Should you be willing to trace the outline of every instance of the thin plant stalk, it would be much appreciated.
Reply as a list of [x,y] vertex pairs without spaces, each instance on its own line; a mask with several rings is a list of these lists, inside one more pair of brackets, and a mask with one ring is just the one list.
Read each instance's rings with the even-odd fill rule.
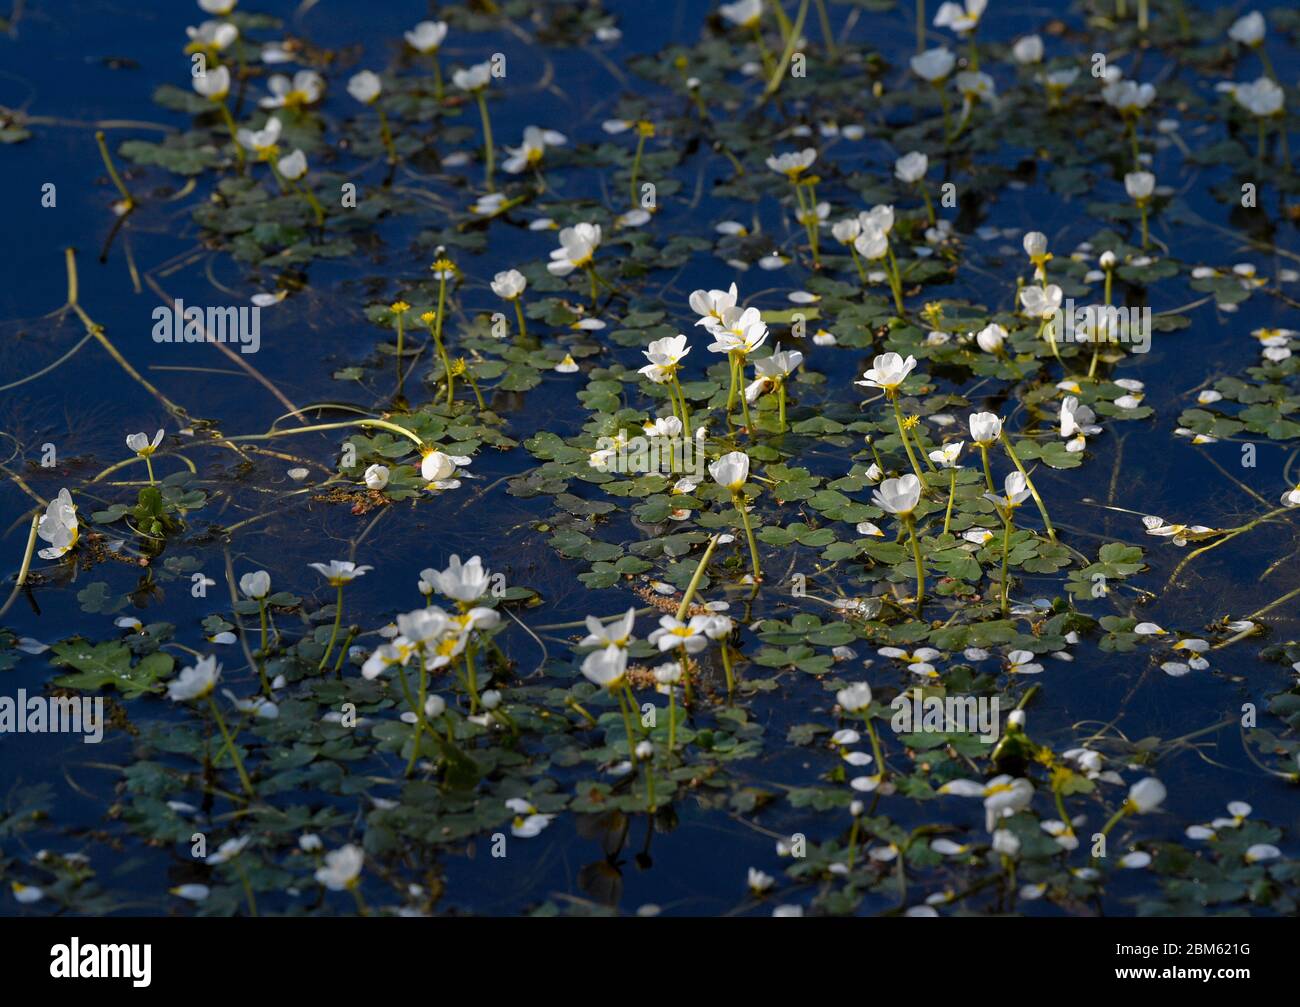
[[481,89],[476,92],[476,98],[481,118],[484,135],[485,151],[485,180],[487,189],[491,191],[494,187],[494,178],[495,158],[493,137],[490,119],[483,90]]
[[739,513],[746,533],[753,571],[753,578],[756,583],[762,579],[758,553],[754,536],[742,492],[734,492],[733,497],[733,502]]
[[924,565],[914,518],[910,514],[904,517],[904,522],[908,530],[914,559],[917,585],[916,611],[918,619],[921,616],[924,598],[925,586]]
[[1000,434],[1001,441],[1008,455],[1017,469],[1024,477],[1042,518],[1046,530],[1050,539],[1054,542],[1056,541],[1056,534],[1045,505],[1030,476],[1021,462],[1012,445],[1004,429]]
[[957,471],[955,467],[950,470],[950,490],[945,515],[942,534],[947,535],[949,531],[951,515],[954,506],[956,478]]
[[905,431],[901,408],[898,401],[896,391],[890,397],[893,405],[897,428],[913,470],[917,477],[924,491],[928,491],[929,487],[921,466],[917,460],[910,441]]
[[331,633],[326,649],[317,668],[318,672],[324,670],[334,646],[340,626],[343,607],[343,586],[341,582],[337,585],[336,614]]
[[209,693],[207,698],[212,713],[225,742],[224,747],[230,755],[244,789],[249,797],[254,797],[255,791],[244,766],[244,765],[213,695]]

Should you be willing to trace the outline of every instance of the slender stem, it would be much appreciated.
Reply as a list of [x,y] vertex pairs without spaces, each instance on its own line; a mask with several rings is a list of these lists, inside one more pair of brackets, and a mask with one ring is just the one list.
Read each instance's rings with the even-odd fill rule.
[[705,551],[702,556],[690,581],[677,610],[676,619],[680,622],[685,621],[692,600],[702,579],[711,556],[719,540],[719,534],[715,534],[710,539]]
[[321,424],[316,424],[281,430],[274,430],[264,434],[254,434],[223,437],[222,440],[231,442],[265,440],[278,437],[326,430],[341,429],[357,426],[382,429],[401,435],[411,440],[419,447],[423,448],[423,441],[411,430],[385,420],[367,419],[344,421]]
[[627,704],[626,697],[622,691],[617,691],[616,694],[624,723],[626,740],[631,764],[634,771],[637,767],[638,761],[635,751],[635,744],[633,740],[633,733],[630,713]]
[[1023,476],[1037,506],[1050,539],[1054,542],[1056,541],[1056,534],[1044,503],[1031,478],[1018,457],[1004,428],[1000,434],[1001,441],[1009,456],[1018,470]]
[[398,158],[389,124],[385,111],[381,108],[377,108],[382,142],[387,154],[387,162],[391,165],[397,164]]
[[522,306],[522,298],[517,296],[514,300],[514,304],[518,325],[518,330],[520,341],[526,341],[528,337],[524,312]]
[[729,422],[734,405],[737,392],[737,356],[735,351],[729,351],[728,356],[730,368],[730,383],[728,396],[726,406],[726,410]]
[[635,209],[638,205],[637,190],[637,183],[644,146],[646,138],[646,133],[638,129],[638,140],[630,176],[629,191],[631,208]]
[[1012,529],[1012,511],[1009,506],[1004,513],[1004,530],[1001,575],[1001,612],[1004,619],[1008,613],[1008,586],[1009,542]]
[[721,641],[721,654],[727,686],[728,697],[729,699],[733,696],[735,683],[729,648],[727,641],[725,639]]
[[675,390],[681,406],[683,430],[684,435],[687,440],[692,439],[689,408],[681,384],[674,370],[672,377],[672,384]]
[[483,90],[481,89],[476,92],[476,98],[480,113],[484,133],[486,186],[490,191],[494,189],[494,175],[495,159],[493,138],[490,119]]
[[207,698],[212,712],[225,742],[225,749],[230,755],[245,791],[250,798],[256,794],[246,771],[243,763],[212,693],[210,692]]
[[897,313],[901,319],[905,313],[902,295],[901,275],[891,244],[887,243],[887,249],[890,284]]
[[991,473],[988,450],[988,445],[984,444],[979,444],[986,481],[987,490],[991,493],[996,493],[996,491]]
[[758,553],[749,517],[746,508],[743,492],[735,492],[733,496],[733,502],[740,515],[747,537],[753,570],[753,578],[756,583],[762,579]]
[[267,648],[267,635],[268,631],[267,614],[265,599],[258,599],[260,630],[260,644],[258,666],[259,675],[264,693],[269,699],[272,694],[271,687],[266,675],[265,665]]
[[893,404],[894,412],[899,435],[914,472],[919,480],[923,491],[928,491],[929,487],[921,466],[916,458],[910,441],[904,428],[903,418],[896,391],[890,397]]
[[331,634],[326,649],[316,671],[322,671],[326,666],[331,652],[334,646],[340,626],[343,604],[343,584],[339,583],[337,587],[336,614]]
[[833,32],[831,27],[825,0],[816,0],[817,10],[821,28],[828,54],[833,60],[836,56],[836,50]]
[[783,435],[786,431],[786,407],[787,403],[786,388],[784,380],[781,380],[778,385],[779,419],[779,432]]
[[669,701],[668,706],[669,723],[668,742],[668,750],[670,759],[675,755],[675,728],[676,714],[675,691],[671,683],[668,688],[668,697]]
[[237,169],[240,174],[244,174],[246,163],[246,157],[242,145],[238,142],[236,124],[224,99],[217,104],[228,131],[236,153]]
[[144,459],[146,463],[149,482],[151,487],[155,485],[155,479],[151,462],[151,457],[145,454]]
[[471,714],[476,713],[480,702],[477,686],[477,673],[474,661],[474,646],[471,644],[466,647],[465,655],[466,673],[466,680],[471,702]]
[[956,469],[955,467],[950,470],[950,489],[943,527],[943,534],[947,535],[949,531],[950,523],[955,497]]
[[111,179],[124,200],[126,207],[126,212],[130,212],[136,204],[114,164],[106,143],[104,131],[100,130],[95,132],[95,138],[103,161]]
[[809,0],[801,0],[794,23],[787,34],[785,47],[777,66],[770,78],[764,92],[764,98],[771,97],[780,87],[785,75],[785,71],[793,54],[795,46],[800,38],[809,8]]
[[910,537],[915,566],[917,585],[917,618],[921,616],[924,597],[925,583],[923,559],[918,538],[915,521],[910,514],[903,518]]
[[447,403],[450,408],[454,401],[454,377],[451,366],[442,338],[442,332],[445,309],[446,297],[447,270],[442,268],[439,272],[439,292],[435,318],[435,327],[433,333],[437,350],[443,362],[445,377],[447,385]]

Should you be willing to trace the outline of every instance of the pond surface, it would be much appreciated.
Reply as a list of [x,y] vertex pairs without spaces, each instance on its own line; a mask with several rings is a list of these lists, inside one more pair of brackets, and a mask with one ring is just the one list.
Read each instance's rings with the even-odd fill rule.
[[[243,2],[226,17],[239,38],[188,47],[186,29],[212,16],[182,3],[69,2],[20,4],[0,44],[0,156],[9,193],[0,375],[0,556],[0,912],[153,914],[1294,914],[1298,890],[1300,384],[1295,332],[1300,194],[1286,131],[1296,102],[1298,12],[1267,9],[1263,49],[1228,36],[1244,9],[1156,2],[1143,32],[1134,5],[993,3],[973,33],[931,26],[923,43],[957,58],[936,86],[915,73],[914,7],[873,0],[826,4],[792,0],[749,23],[703,2],[436,5],[449,30],[434,53],[402,39],[429,11],[423,3]],[[748,477],[647,473],[615,445],[658,416],[681,443],[682,407],[708,465],[743,451]],[[103,699],[103,738],[6,726],[4,698],[53,711],[59,698]],[[1070,341],[1034,307],[1051,297],[1133,310],[1112,342]],[[750,338],[741,387],[692,295],[734,284],[754,316],[713,322]],[[942,721],[900,732],[894,700],[970,697],[996,736]],[[228,309],[258,307],[228,343],[158,339],[174,301],[202,309],[209,333]],[[632,608],[634,630],[609,653],[582,643],[588,615],[607,620]],[[644,374],[651,343],[683,333],[691,346],[679,366]],[[309,565],[334,559],[373,568],[338,588]],[[686,667],[651,632],[681,610]],[[787,379],[755,384],[775,349],[803,354]],[[490,285],[507,269],[526,277],[520,316]],[[967,420],[983,411],[1003,420],[983,460]],[[477,555],[489,575],[421,582]],[[283,131],[237,148],[231,129],[261,130],[274,114]],[[459,86],[454,73],[478,64],[481,90]],[[1281,114],[1267,111],[1273,74],[1285,87]],[[960,441],[953,470],[926,456]],[[567,227],[599,224],[594,251]],[[517,153],[528,126],[554,134]],[[241,589],[251,572],[267,571],[270,589]],[[917,182],[896,161],[926,154]],[[887,352],[915,360],[895,381]],[[767,160],[809,149],[811,164]]]

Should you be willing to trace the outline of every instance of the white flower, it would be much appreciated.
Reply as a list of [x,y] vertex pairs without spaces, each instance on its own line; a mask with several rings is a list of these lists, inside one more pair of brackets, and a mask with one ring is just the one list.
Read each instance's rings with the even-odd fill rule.
[[879,508],[902,517],[908,517],[920,503],[921,487],[918,477],[912,473],[898,478],[885,480],[873,491],[872,500]]
[[457,69],[453,74],[453,82],[456,87],[462,90],[473,93],[481,90],[489,84],[492,76],[492,64],[488,60],[465,69]]
[[230,73],[228,68],[220,65],[192,78],[192,86],[198,94],[216,103],[222,100],[229,94],[230,80]]
[[421,463],[421,475],[428,483],[430,489],[455,489],[461,484],[455,477],[459,468],[471,464],[471,459],[466,456],[451,456],[439,450],[433,450],[423,455]]
[[737,2],[721,5],[719,11],[724,18],[739,27],[747,28],[758,23],[763,11],[763,0],[737,0]]
[[935,450],[929,452],[929,459],[942,468],[957,468],[957,460],[964,445],[963,441],[950,442]]
[[991,412],[981,412],[970,415],[968,423],[972,441],[979,446],[986,447],[994,443],[999,439],[1002,429],[1002,422],[1000,418]]
[[1147,777],[1133,785],[1130,789],[1125,805],[1131,812],[1143,814],[1153,811],[1163,802],[1167,794],[1165,786],[1157,779],[1153,777]]
[[625,675],[628,656],[625,649],[616,645],[611,645],[601,650],[597,650],[587,655],[581,666],[582,674],[592,683],[612,690],[622,683]]
[[271,582],[269,573],[263,569],[242,575],[239,582],[240,591],[248,598],[254,600],[260,600],[266,597],[270,590]]
[[993,851],[1005,856],[1014,857],[1019,853],[1021,844],[1019,838],[1009,830],[999,829],[993,832],[991,846]]
[[979,347],[986,352],[995,354],[1001,352],[1008,334],[1003,327],[995,323],[991,323],[976,334],[976,341]]
[[210,888],[206,885],[195,883],[187,883],[169,889],[169,893],[188,901],[199,902],[208,898],[210,894]]
[[277,74],[270,77],[267,84],[270,95],[259,102],[262,108],[299,107],[313,104],[319,101],[324,93],[325,81],[319,74],[309,70],[296,72],[292,79],[285,75]]
[[707,320],[706,328],[715,341],[708,346],[710,352],[748,354],[759,348],[766,340],[769,331],[761,316],[761,312],[756,308],[723,308],[719,321]]
[[126,441],[127,447],[141,457],[149,457],[154,453],[166,434],[163,429],[159,429],[151,442],[146,433],[135,433],[127,436]]
[[1044,54],[1044,47],[1041,37],[1035,34],[1023,37],[1014,44],[1012,50],[1013,56],[1018,63],[1026,65],[1041,62]]
[[[873,261],[883,258],[888,252],[889,248],[888,237],[884,231],[877,228],[862,229],[852,243],[855,250],[866,260]],[[860,229],[862,222],[860,218],[859,223]]]
[[1152,173],[1144,171],[1125,173],[1124,182],[1127,195],[1140,204],[1148,200],[1154,191],[1155,183],[1155,177]]
[[184,668],[176,678],[167,683],[168,698],[174,701],[186,701],[207,697],[213,691],[220,676],[221,668],[213,655],[198,660],[194,666]]
[[348,844],[339,849],[325,854],[325,864],[316,870],[315,879],[330,890],[339,891],[354,887],[361,872],[364,861],[364,854],[361,848],[353,844]]
[[291,153],[280,159],[277,163],[277,169],[284,178],[290,181],[296,181],[305,176],[308,170],[308,164],[304,152],[298,148]]
[[521,838],[531,838],[542,832],[555,816],[546,814],[540,814],[530,802],[521,798],[511,798],[505,802],[507,809],[515,813],[515,817],[512,823],[512,834]]
[[204,12],[220,16],[225,16],[229,15],[236,5],[237,0],[198,0],[198,5]]
[[718,484],[736,494],[741,491],[748,477],[750,464],[748,455],[742,451],[735,451],[724,455],[709,465],[710,474]]
[[561,230],[558,237],[560,248],[554,250],[549,254],[552,261],[547,264],[548,271],[557,276],[566,276],[578,268],[585,267],[591,262],[595,251],[601,242],[602,234],[600,225],[584,222]]
[[811,166],[816,159],[817,153],[814,148],[805,148],[798,152],[789,152],[776,156],[769,156],[765,163],[771,170],[785,175],[793,181]]
[[1300,507],[1300,484],[1296,484],[1298,485],[1284,493],[1281,498],[1281,502],[1284,506],[1291,507]]
[[1090,407],[1080,404],[1076,396],[1067,396],[1062,403],[1060,413],[1060,436],[1066,438],[1091,436],[1099,433],[1101,428],[1095,425],[1095,414]]
[[1138,85],[1135,81],[1119,80],[1106,85],[1102,94],[1104,101],[1125,115],[1135,114],[1146,108],[1154,101],[1156,94],[1154,86],[1148,83]]
[[448,568],[443,571],[426,570],[421,573],[442,595],[455,601],[467,603],[475,601],[487,594],[491,586],[491,573],[484,568],[480,557],[476,555],[463,565],[457,553],[450,557]]
[[854,244],[861,233],[861,223],[858,216],[841,219],[831,226],[832,236],[841,243],[847,245]]
[[894,175],[897,179],[908,184],[913,184],[924,177],[928,169],[928,158],[924,153],[913,151],[899,158],[895,163]]
[[1027,779],[1013,777],[1004,774],[996,777],[985,784],[970,780],[960,779],[950,781],[939,788],[940,794],[983,798],[986,812],[986,830],[993,833],[997,820],[1011,816],[1031,804],[1034,794],[1033,783]]
[[38,554],[41,559],[53,560],[60,558],[75,546],[79,537],[79,521],[76,514],[76,508],[67,489],[63,487],[55,499],[49,503],[38,524],[38,537],[50,544],[50,548],[41,549]]
[[851,685],[844,689],[840,690],[836,693],[836,701],[846,713],[855,713],[867,708],[872,703],[872,692],[869,685],[863,681]]
[[367,565],[359,566],[350,561],[331,560],[329,564],[315,563],[308,564],[324,577],[330,585],[336,587],[350,582],[356,578],[362,576],[374,568]]
[[779,351],[766,358],[754,361],[755,371],[759,376],[774,379],[779,379],[787,377],[803,363],[803,354],[799,351]]
[[912,56],[910,60],[911,69],[921,78],[933,84],[940,82],[950,74],[956,63],[956,56],[945,47],[927,50],[920,54]]
[[613,646],[626,647],[633,639],[632,634],[635,618],[635,608],[629,608],[624,615],[608,623],[604,623],[595,616],[586,616],[588,635],[580,642],[579,646]]
[[426,21],[417,24],[414,29],[404,32],[404,38],[411,47],[418,52],[426,54],[437,51],[441,46],[448,32],[448,24],[443,21]]
[[1034,654],[1026,650],[1013,650],[1007,655],[1008,665],[1008,672],[1014,674],[1037,674],[1043,671],[1042,665],[1033,661]]
[[955,83],[958,89],[967,101],[987,100],[992,102],[996,100],[996,89],[994,79],[984,72],[972,72],[968,71],[956,74]]
[[527,281],[523,274],[517,270],[512,269],[496,273],[491,283],[491,288],[498,297],[507,300],[513,300],[521,296],[527,287]]
[[213,20],[204,21],[198,28],[190,26],[185,29],[190,42],[189,51],[212,49],[223,51],[239,37],[238,28],[232,23]]
[[1004,495],[999,497],[996,493],[987,492],[983,495],[995,504],[1000,510],[1009,511],[1021,505],[1031,495],[1025,476],[1018,471],[1007,474],[1004,480]]
[[278,141],[282,129],[282,125],[278,117],[272,116],[267,120],[262,129],[256,130],[245,128],[238,129],[236,136],[237,142],[245,148],[261,155],[269,153]]
[[1254,83],[1237,85],[1231,91],[1236,102],[1257,117],[1267,117],[1278,115],[1282,110],[1284,103],[1284,90],[1268,77],[1260,77]]
[[738,296],[737,285],[733,282],[727,291],[702,289],[694,291],[689,298],[689,305],[700,317],[695,325],[708,325],[715,322],[721,322],[725,311],[736,307]]
[[1233,22],[1228,31],[1229,38],[1241,44],[1251,47],[1258,46],[1264,39],[1266,32],[1266,23],[1262,14],[1257,11],[1252,11]]
[[749,889],[756,894],[764,892],[771,888],[775,884],[775,879],[771,876],[755,868],[748,868],[747,881]]
[[697,653],[707,646],[706,629],[710,628],[712,616],[702,615],[692,616],[688,622],[684,623],[670,615],[663,615],[660,620],[659,628],[653,631],[647,639],[650,644],[656,646],[662,652],[677,648],[684,648],[687,654]]
[[655,383],[666,383],[672,379],[684,358],[690,351],[685,335],[680,334],[670,337],[665,337],[652,341],[647,349],[642,354],[651,362],[638,371]]
[[934,27],[941,28],[947,27],[959,34],[965,34],[975,29],[987,5],[987,0],[965,0],[965,5],[954,2],[945,2],[940,5],[933,20]]
[[910,355],[905,359],[892,351],[875,357],[870,368],[863,375],[863,380],[854,383],[862,386],[880,388],[890,395],[896,392],[917,364],[916,358]]
[[382,90],[382,84],[380,78],[373,72],[366,70],[358,73],[351,77],[347,85],[347,91],[354,99],[364,104],[372,104],[380,97]]
[[522,144],[518,147],[506,147],[506,151],[511,155],[503,164],[503,169],[510,173],[518,174],[536,165],[542,160],[546,147],[562,145],[568,141],[563,134],[553,130],[545,130],[532,125],[525,127]]
[[378,491],[385,489],[389,482],[390,470],[382,464],[372,464],[364,472],[364,482],[368,489]]
[[1273,859],[1281,856],[1281,852],[1277,846],[1270,844],[1253,844],[1245,851],[1244,858],[1248,864]]
[[1029,285],[1022,288],[1020,292],[1020,299],[1027,315],[1032,318],[1050,318],[1059,310],[1063,297],[1063,292],[1061,287],[1055,284],[1050,284],[1045,288],[1035,285]]

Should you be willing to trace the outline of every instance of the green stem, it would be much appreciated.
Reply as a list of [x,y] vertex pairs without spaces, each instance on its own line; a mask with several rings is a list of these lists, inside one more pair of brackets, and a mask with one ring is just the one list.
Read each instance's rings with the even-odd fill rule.
[[146,464],[149,482],[151,487],[155,485],[155,479],[151,462],[151,457],[145,454],[144,459]]
[[715,534],[710,539],[705,551],[702,556],[690,581],[677,610],[676,617],[677,621],[684,622],[688,613],[690,604],[698,588],[712,554],[719,541],[719,535]]
[[916,458],[910,441],[904,428],[903,418],[896,391],[890,395],[893,405],[897,428],[904,447],[914,472],[919,480],[923,491],[928,491],[929,487],[921,467]]
[[726,639],[721,642],[721,654],[725,677],[727,685],[727,690],[729,701],[734,693],[734,675],[730,656],[730,652]]
[[950,490],[943,527],[943,534],[947,535],[949,531],[950,523],[955,497],[956,468],[950,469]]
[[494,145],[490,119],[483,90],[481,89],[476,92],[476,98],[479,109],[483,127],[485,147],[486,185],[489,191],[494,190],[494,168],[495,164]]
[[638,205],[637,190],[637,184],[640,166],[646,137],[645,133],[638,129],[638,140],[631,172],[629,189],[631,208],[636,209]]
[[447,270],[442,268],[439,272],[439,292],[433,333],[437,350],[444,366],[444,370],[447,387],[447,401],[448,407],[452,407],[454,400],[454,377],[449,359],[442,338],[442,332],[446,299]]
[[389,124],[386,114],[382,108],[377,108],[381,134],[381,139],[387,153],[387,160],[390,165],[395,165],[398,159]]
[[787,35],[784,50],[777,66],[771,76],[765,89],[764,98],[769,98],[779,89],[784,78],[786,68],[793,54],[795,46],[801,35],[809,7],[809,0],[801,0],[794,23]]
[[130,212],[136,204],[114,164],[107,146],[104,132],[102,130],[95,133],[95,138],[103,161],[110,177],[126,204],[126,212]]
[[519,330],[519,337],[521,342],[527,340],[527,331],[525,317],[522,307],[522,298],[518,297],[514,299],[514,304]]
[[785,381],[781,380],[778,385],[779,419],[779,432],[783,435],[786,431],[786,410],[787,402]]
[[620,691],[616,693],[624,724],[626,740],[630,761],[635,772],[638,762],[635,752],[635,744],[633,740],[633,733],[630,713],[627,705],[627,701],[623,692]]
[[267,650],[267,634],[268,630],[266,604],[264,599],[258,599],[261,644],[259,652],[258,671],[264,693],[270,699],[272,691],[266,675],[265,665]]
[[1009,541],[1012,529],[1012,512],[1009,506],[1004,515],[1004,532],[1001,573],[1001,612],[1004,619],[1008,616],[1008,576],[1009,554]]
[[988,446],[984,444],[979,444],[982,458],[983,468],[986,479],[987,490],[991,493],[996,493],[996,491],[991,473],[988,450]]
[[321,672],[326,666],[337,637],[341,622],[343,593],[343,584],[339,583],[337,587],[336,614],[331,634],[326,649],[316,671]]
[[249,797],[253,797],[255,792],[240,756],[213,695],[209,692],[208,697],[209,706],[225,742],[225,749],[230,755],[244,789]]
[[237,169],[240,174],[244,173],[246,160],[244,151],[237,138],[237,126],[224,99],[217,104],[235,149],[237,165]]
[[923,559],[914,519],[909,515],[904,518],[904,522],[908,530],[911,542],[915,566],[917,585],[917,618],[921,616],[924,597],[925,584]]
[[1054,542],[1056,541],[1056,534],[1044,503],[1031,478],[1018,457],[1004,428],[999,435],[1004,447],[1016,468],[1023,476],[1037,506],[1050,539]]
[[756,584],[762,579],[758,553],[755,540],[750,521],[745,505],[744,497],[742,492],[734,492],[733,497],[733,502],[740,515],[747,537],[753,570],[753,578]]

